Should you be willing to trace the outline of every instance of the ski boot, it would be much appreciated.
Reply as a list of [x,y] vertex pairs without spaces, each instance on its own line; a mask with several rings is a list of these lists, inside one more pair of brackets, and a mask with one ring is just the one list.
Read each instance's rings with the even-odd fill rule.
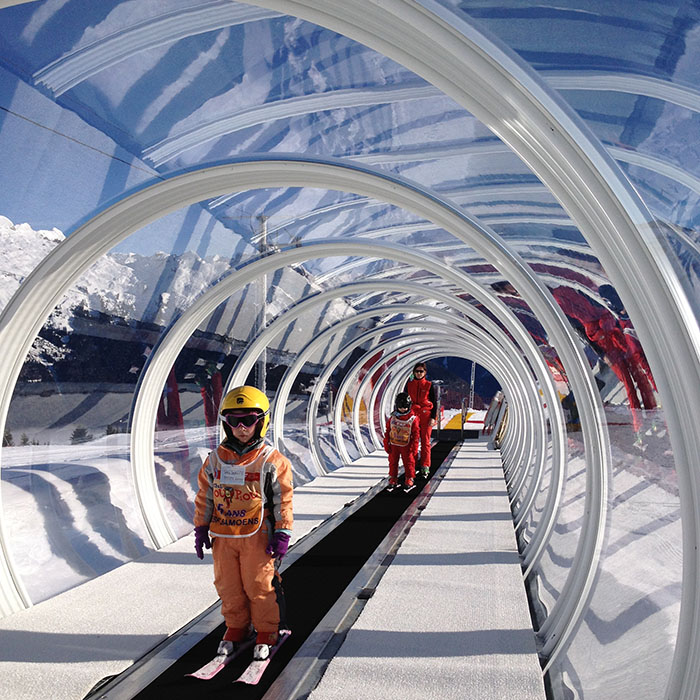
[[255,631],[251,626],[246,629],[241,629],[227,628],[223,638],[219,643],[217,654],[226,656],[235,655],[244,647],[248,646],[250,642],[255,635]]
[[269,658],[270,654],[270,645],[266,644],[256,644],[253,651],[253,659],[256,661],[263,661]]
[[275,646],[279,641],[279,637],[277,633],[257,633],[256,644],[253,651],[253,661],[266,661],[270,656],[271,652],[271,648]]

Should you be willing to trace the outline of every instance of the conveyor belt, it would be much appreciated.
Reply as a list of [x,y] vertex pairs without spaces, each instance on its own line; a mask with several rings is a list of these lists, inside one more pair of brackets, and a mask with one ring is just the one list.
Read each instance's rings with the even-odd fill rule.
[[[199,698],[260,698],[313,630],[421,490],[424,480],[417,479],[418,488],[408,494],[398,491],[390,494],[381,492],[341,524],[312,549],[295,562],[283,574],[283,584],[287,601],[288,622],[293,633],[272,661],[258,686],[233,685],[233,681],[250,659],[246,655],[232,664],[211,681],[200,681],[184,675],[198,668],[213,656],[225,629],[223,624],[179,659],[165,672],[135,697],[139,700],[164,699],[173,700]],[[455,443],[444,441],[433,446],[431,476],[440,465]]]

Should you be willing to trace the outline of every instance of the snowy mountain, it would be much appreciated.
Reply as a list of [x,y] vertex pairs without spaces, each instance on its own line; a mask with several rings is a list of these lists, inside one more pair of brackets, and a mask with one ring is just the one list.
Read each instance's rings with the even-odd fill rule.
[[[100,313],[129,320],[135,319],[162,324],[167,323],[175,312],[187,306],[197,296],[230,267],[230,261],[216,256],[210,259],[203,259],[189,251],[180,256],[161,253],[147,257],[134,254],[106,254],[77,280],[52,316],[50,327],[70,329],[72,312],[76,309]],[[0,311],[4,307],[24,279],[51,250],[66,238],[57,228],[50,230],[33,230],[29,224],[16,224],[0,214]],[[167,291],[159,291],[159,287],[167,287]]]
[[0,215],[0,266],[0,310],[4,309],[7,303],[25,278],[52,249],[65,238],[62,232],[55,228],[49,231],[45,230],[35,231],[26,223],[16,225],[6,217]]
[[[151,324],[162,327],[167,325],[175,314],[185,308],[217,279],[230,268],[230,260],[215,256],[205,260],[190,251],[178,256],[161,252],[151,256],[111,253],[103,256],[76,281],[53,312],[45,328],[54,335],[65,338],[76,329],[77,319],[83,319],[80,328],[84,332],[84,319],[102,317],[121,321]],[[43,258],[65,239],[64,234],[56,228],[49,230],[34,230],[28,223],[16,224],[0,214],[0,311],[4,309],[10,298]],[[52,342],[45,337],[37,337],[29,354],[29,361],[44,365],[65,359],[69,352],[61,343]]]
[[[69,358],[84,363],[84,358],[75,354],[81,337],[133,340],[149,346],[170,322],[206,290],[231,271],[232,260],[216,255],[203,258],[190,250],[178,255],[162,252],[147,256],[131,253],[106,253],[77,279],[54,310],[39,337],[35,341],[27,359],[41,368]],[[4,308],[21,283],[51,251],[66,238],[59,229],[35,230],[28,224],[16,224],[0,214],[0,311]],[[209,348],[230,355],[233,343],[245,345],[259,324],[258,314],[264,293],[255,282],[228,300],[227,310],[217,310],[199,329],[219,346]],[[272,286],[267,292],[267,318],[272,318],[310,291],[317,291],[321,288],[301,270],[287,266],[266,281]],[[310,310],[308,317],[299,320],[294,327],[293,343],[300,348],[318,332],[318,310]],[[354,312],[353,307],[340,298],[326,306],[323,321],[328,324]],[[132,333],[115,334],[113,325],[130,328]],[[92,347],[87,350],[93,354],[102,352],[105,348]],[[93,375],[92,381],[114,381],[109,376],[101,379]],[[283,346],[289,338],[280,336],[279,341]],[[276,358],[269,356],[267,361],[274,363]],[[66,347],[70,343],[73,353]]]

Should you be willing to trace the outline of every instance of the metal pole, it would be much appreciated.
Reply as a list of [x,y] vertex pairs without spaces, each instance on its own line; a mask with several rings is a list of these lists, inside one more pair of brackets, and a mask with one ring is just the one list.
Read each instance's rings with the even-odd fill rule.
[[471,367],[470,390],[469,399],[468,410],[473,410],[474,406],[474,398],[475,376],[475,369],[476,363],[472,360]]
[[433,380],[432,383],[436,388],[436,416],[437,422],[436,439],[440,440],[441,420],[441,386],[444,380]]
[[[258,334],[264,330],[267,324],[267,273],[263,273],[260,277],[259,284],[261,306],[258,318]],[[267,347],[265,347],[260,354],[259,360],[256,364],[256,385],[262,392],[266,394],[266,377],[267,355]],[[262,213],[257,218],[261,226],[260,230],[259,249],[261,257],[266,255],[267,251],[267,225],[268,217]]]

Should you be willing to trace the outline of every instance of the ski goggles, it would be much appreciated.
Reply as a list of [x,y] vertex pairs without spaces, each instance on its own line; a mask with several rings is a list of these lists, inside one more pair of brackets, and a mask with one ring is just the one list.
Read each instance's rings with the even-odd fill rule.
[[238,426],[251,427],[261,420],[267,415],[266,413],[250,412],[251,413],[239,414],[233,414],[229,413],[222,416],[222,420],[226,422],[230,427],[235,428],[240,427]]

